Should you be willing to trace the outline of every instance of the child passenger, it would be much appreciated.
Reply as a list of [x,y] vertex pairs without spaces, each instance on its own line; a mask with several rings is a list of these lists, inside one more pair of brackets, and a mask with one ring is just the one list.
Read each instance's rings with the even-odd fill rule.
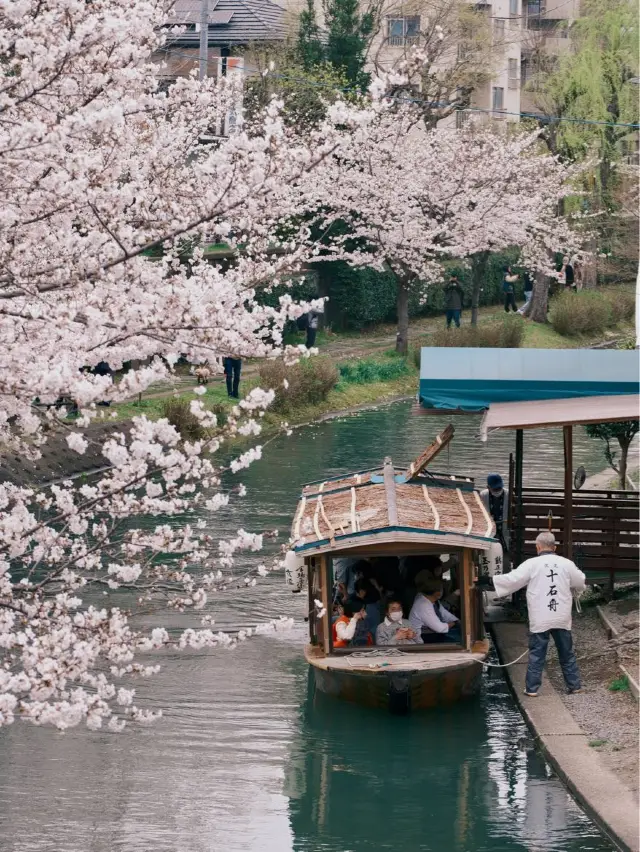
[[408,620],[403,618],[402,604],[398,601],[392,599],[387,606],[385,620],[377,627],[376,634],[376,645],[389,645],[422,644],[422,639],[419,631],[411,627]]

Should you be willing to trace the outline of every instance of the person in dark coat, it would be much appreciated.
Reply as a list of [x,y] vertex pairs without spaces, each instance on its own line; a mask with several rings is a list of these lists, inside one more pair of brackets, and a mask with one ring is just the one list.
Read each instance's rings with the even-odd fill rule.
[[518,279],[518,275],[513,273],[510,266],[506,266],[504,269],[503,285],[504,303],[504,309],[508,314],[510,309],[514,312],[517,312],[518,308],[515,300],[515,285]]
[[463,302],[463,290],[456,276],[452,275],[444,288],[446,317],[446,327],[450,329],[452,320],[459,329],[460,321]]

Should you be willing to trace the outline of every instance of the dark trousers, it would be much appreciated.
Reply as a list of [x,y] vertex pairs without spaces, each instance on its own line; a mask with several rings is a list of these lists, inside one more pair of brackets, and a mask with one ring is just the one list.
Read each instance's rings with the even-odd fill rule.
[[511,307],[514,313],[518,311],[517,307],[514,293],[506,293],[504,301],[504,310],[508,313]]
[[452,321],[455,323],[456,327],[460,327],[461,310],[457,309],[446,309],[446,322],[447,328],[450,328]]
[[581,688],[581,681],[572,639],[571,631],[564,629],[553,629],[539,633],[529,633],[529,656],[526,677],[526,692],[536,693],[540,688],[542,681],[542,674],[545,662],[550,635],[552,636],[556,646],[562,671],[567,688],[573,690]]
[[446,633],[432,633],[422,632],[421,636],[424,644],[449,643],[461,643],[462,640],[460,626],[449,629]]
[[224,369],[226,381],[227,392],[230,397],[239,398],[239,387],[241,368],[241,359],[227,357],[224,361]]
[[305,344],[307,348],[311,348],[315,345],[317,330],[316,328],[307,327],[306,336],[306,342]]

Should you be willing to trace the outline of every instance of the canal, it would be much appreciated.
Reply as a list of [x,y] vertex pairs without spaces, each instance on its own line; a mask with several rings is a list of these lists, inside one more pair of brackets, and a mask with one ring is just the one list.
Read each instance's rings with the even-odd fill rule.
[[[215,602],[216,625],[221,629],[248,626],[284,614],[296,618],[293,630],[253,638],[235,650],[160,654],[161,674],[138,685],[141,706],[164,709],[164,718],[155,725],[118,735],[75,730],[62,733],[16,724],[0,733],[0,846],[4,852],[350,852],[393,850],[436,852],[572,852],[613,849],[571,799],[527,740],[527,731],[500,675],[486,676],[480,696],[464,704],[402,718],[339,703],[313,693],[301,652],[306,637],[304,596],[287,593],[280,577],[272,575],[255,587],[231,590]],[[243,527],[253,531],[277,528],[285,541],[299,488],[304,481],[372,466],[390,454],[398,465],[417,455],[445,423],[437,418],[411,416],[411,405],[403,403],[305,428],[268,445],[261,460],[242,474],[249,493],[215,521],[217,534]],[[457,418],[454,443],[433,468],[482,477],[494,469],[506,476],[513,435],[496,435],[484,446],[476,437],[479,418]],[[531,485],[561,484],[562,446],[560,431],[525,436],[525,479]],[[592,474],[602,467],[600,447],[577,433],[574,460]]]

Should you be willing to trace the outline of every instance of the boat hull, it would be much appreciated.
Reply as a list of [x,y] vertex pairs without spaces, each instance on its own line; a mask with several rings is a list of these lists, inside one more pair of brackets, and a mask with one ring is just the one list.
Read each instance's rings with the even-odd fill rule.
[[320,692],[354,703],[402,713],[452,704],[470,697],[479,692],[482,675],[482,662],[488,651],[488,646],[473,654],[452,662],[452,654],[443,655],[440,664],[437,652],[429,654],[429,666],[425,669],[422,655],[406,654],[407,660],[400,664],[375,664],[376,668],[365,668],[366,664],[359,661],[357,665],[347,669],[343,663],[348,657],[338,658],[340,666],[332,665],[333,657],[317,657],[313,655],[313,649],[309,648],[306,657],[313,670],[316,687]]

